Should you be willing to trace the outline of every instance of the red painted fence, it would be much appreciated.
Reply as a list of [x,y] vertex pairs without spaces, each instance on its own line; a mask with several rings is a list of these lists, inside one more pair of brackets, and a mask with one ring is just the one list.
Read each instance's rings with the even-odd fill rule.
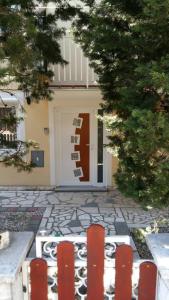
[[[104,266],[104,240],[105,232],[103,227],[99,225],[91,225],[87,231],[87,300],[104,300],[104,288],[103,284]],[[59,244],[57,250],[58,283],[58,300],[75,300],[75,287],[74,246],[72,243],[66,241]],[[130,245],[121,245],[117,247],[115,258],[115,300],[132,300],[132,279],[133,257],[133,251]],[[32,259],[30,266],[31,294],[31,300],[48,300],[47,291],[47,264],[45,260],[40,258]],[[154,263],[146,261],[140,264],[140,272],[138,290],[138,300],[155,300],[156,288],[156,283],[157,269]]]

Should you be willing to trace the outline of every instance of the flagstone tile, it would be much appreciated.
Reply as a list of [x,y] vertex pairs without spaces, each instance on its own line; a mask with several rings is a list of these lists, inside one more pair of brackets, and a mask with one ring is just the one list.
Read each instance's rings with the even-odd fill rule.
[[78,233],[84,230],[83,229],[82,227],[71,227],[71,231],[74,233]]
[[81,222],[78,220],[72,220],[66,225],[69,226],[70,228],[77,227],[81,226]]
[[60,232],[64,235],[70,234],[71,232],[69,228],[60,228]]
[[0,191],[0,208],[5,208],[21,207],[24,209],[27,207],[46,207],[40,227],[41,228],[51,229],[56,235],[58,231],[63,235],[67,233],[71,235],[84,233],[86,229],[92,222],[103,225],[107,230],[108,234],[115,234],[114,222],[126,222],[131,227],[147,226],[156,219],[164,217],[168,218],[169,214],[169,207],[162,210],[156,209],[149,211],[145,211],[136,203],[132,200],[121,195],[119,191],[113,189],[112,191],[106,192],[69,192],[41,191],[8,191]]

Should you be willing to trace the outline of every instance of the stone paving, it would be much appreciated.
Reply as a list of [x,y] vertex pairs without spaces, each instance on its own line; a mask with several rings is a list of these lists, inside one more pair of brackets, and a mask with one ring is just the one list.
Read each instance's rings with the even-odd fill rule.
[[8,230],[11,231],[31,231],[35,233],[36,234],[39,229],[40,224],[42,219],[45,208],[37,207],[26,207],[28,208],[22,207],[0,207],[0,231]]
[[44,207],[45,211],[39,228],[40,230],[45,229],[56,235],[76,235],[78,234],[83,235],[86,231],[86,229],[90,224],[95,223],[103,225],[106,229],[106,233],[109,235],[115,234],[115,229],[114,222],[126,222],[129,227],[139,227],[148,226],[152,221],[163,217],[168,219],[169,213],[169,207],[162,210],[156,209],[145,211],[137,204],[130,199],[127,199],[120,194],[118,190],[115,189],[108,192],[66,192],[44,191],[0,191],[0,207],[12,208],[13,207]]

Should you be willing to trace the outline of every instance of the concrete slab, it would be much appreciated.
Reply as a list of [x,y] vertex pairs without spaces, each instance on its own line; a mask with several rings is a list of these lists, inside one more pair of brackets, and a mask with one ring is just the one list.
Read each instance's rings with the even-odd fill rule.
[[34,239],[34,235],[33,232],[12,232],[11,235],[11,242],[8,248],[0,250],[0,282],[3,283],[10,283],[14,282],[16,277],[20,270],[20,268]]

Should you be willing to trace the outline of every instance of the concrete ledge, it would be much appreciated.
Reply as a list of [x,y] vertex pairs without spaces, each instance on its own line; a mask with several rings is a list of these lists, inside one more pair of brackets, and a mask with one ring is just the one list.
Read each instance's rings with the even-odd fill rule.
[[164,272],[165,270],[167,274],[167,278],[169,279],[169,233],[160,233],[158,234],[150,234],[146,236],[146,240],[149,248],[157,265],[159,270]]
[[169,300],[169,233],[162,233],[158,234],[151,234],[146,236],[146,240],[153,257],[158,269],[157,291],[157,300]]
[[4,283],[13,283],[19,273],[23,263],[32,243],[34,238],[34,234],[31,232],[12,232],[11,235],[11,241],[9,247],[5,249],[0,250],[0,284]]

